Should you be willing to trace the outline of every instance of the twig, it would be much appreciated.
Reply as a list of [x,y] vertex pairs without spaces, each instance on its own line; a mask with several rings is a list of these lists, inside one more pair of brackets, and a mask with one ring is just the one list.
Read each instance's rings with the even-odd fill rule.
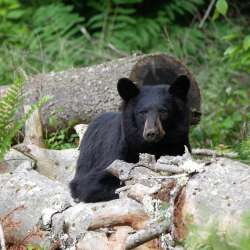
[[5,241],[3,229],[2,225],[0,223],[0,250],[6,250],[5,243]]
[[149,176],[146,178],[140,178],[140,180],[149,179],[177,179],[181,177],[186,177],[189,175],[186,173],[181,173],[183,174],[179,174],[168,176]]
[[161,172],[161,171],[163,172],[167,172],[176,174],[180,174],[184,172],[183,168],[182,168],[179,166],[172,164],[166,164],[159,162],[157,162],[153,169],[153,170]]
[[117,53],[119,55],[125,57],[129,55],[125,53],[116,48],[112,43],[110,43],[106,46],[109,48],[113,51]]
[[214,150],[208,149],[202,149],[196,148],[198,149],[193,149],[192,152],[193,155],[208,156],[219,157],[234,158],[238,157],[238,154],[235,152],[218,152]]
[[201,28],[202,28],[211,11],[214,4],[215,4],[215,0],[211,0],[211,1],[205,13],[205,14],[202,19],[198,27]]
[[152,224],[148,227],[144,229],[140,230],[133,234],[128,237],[126,241],[125,249],[128,250],[132,249],[142,244],[155,238],[164,233],[168,230],[169,226],[169,222],[168,224],[166,220],[164,222],[155,224],[157,223]]
[[12,148],[19,152],[20,153],[24,155],[33,161],[34,161],[35,165],[37,165],[38,160],[30,153],[29,153],[30,151],[26,145],[22,144],[18,144],[12,147]]

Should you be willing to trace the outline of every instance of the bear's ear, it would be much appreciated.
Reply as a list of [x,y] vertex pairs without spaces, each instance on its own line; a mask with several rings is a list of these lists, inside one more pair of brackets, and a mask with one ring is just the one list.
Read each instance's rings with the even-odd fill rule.
[[126,78],[120,78],[117,84],[117,89],[119,94],[122,98],[124,101],[128,101],[132,98],[139,94],[140,90],[139,89],[130,79]]
[[187,96],[188,91],[190,87],[190,82],[189,78],[185,75],[182,75],[178,76],[173,84],[172,83],[169,89],[169,93],[182,99],[185,100]]

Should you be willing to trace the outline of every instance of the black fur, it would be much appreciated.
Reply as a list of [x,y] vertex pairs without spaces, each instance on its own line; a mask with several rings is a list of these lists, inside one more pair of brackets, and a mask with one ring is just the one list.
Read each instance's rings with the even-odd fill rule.
[[[147,153],[155,155],[157,159],[162,155],[182,155],[184,152],[184,144],[191,150],[188,137],[189,127],[189,108],[186,101],[186,97],[190,84],[188,78],[184,76],[180,76],[171,86],[167,85],[162,85],[142,86],[140,89],[128,79],[124,78],[120,79],[117,87],[120,95],[124,101],[122,112],[110,113],[105,113],[91,123],[88,128],[81,143],[80,150],[80,154],[74,179],[70,182],[70,187],[73,198],[77,198],[82,201],[89,202],[105,201],[118,198],[114,191],[120,186],[119,180],[105,171],[105,168],[117,159],[132,163],[138,162],[139,157],[139,153]],[[146,120],[150,122],[150,129],[154,131],[153,136],[150,140],[144,136],[147,132]]]

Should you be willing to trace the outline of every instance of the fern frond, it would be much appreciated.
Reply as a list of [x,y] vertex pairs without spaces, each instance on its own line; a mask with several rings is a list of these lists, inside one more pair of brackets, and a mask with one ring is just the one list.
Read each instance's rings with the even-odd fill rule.
[[17,79],[12,86],[8,89],[6,94],[2,98],[0,101],[0,161],[4,155],[10,148],[12,139],[13,139],[18,131],[23,126],[25,122],[30,116],[34,110],[38,109],[48,101],[48,97],[43,98],[31,107],[32,108],[17,121],[16,122],[15,117],[17,112],[20,107],[22,98],[22,90],[24,83],[21,79]]

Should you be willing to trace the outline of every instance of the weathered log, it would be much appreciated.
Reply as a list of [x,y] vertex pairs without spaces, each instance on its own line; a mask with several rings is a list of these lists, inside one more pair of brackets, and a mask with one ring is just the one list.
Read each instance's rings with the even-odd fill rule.
[[[3,223],[6,224],[14,224],[6,234],[6,238],[10,239],[14,238],[17,242],[22,242],[27,237],[32,235],[37,226],[44,208],[49,208],[59,213],[63,211],[68,207],[72,205],[73,201],[67,189],[62,185],[57,182],[52,181],[36,172],[30,168],[30,164],[26,164],[29,162],[23,162],[16,170],[11,173],[0,174],[0,198],[1,202],[0,209],[0,218],[7,218],[13,223]],[[34,244],[37,243],[42,245],[40,246],[47,246],[51,243],[48,238],[48,232],[44,231],[41,231],[41,237],[32,237],[29,241]],[[3,230],[7,230],[7,228],[3,228]]]
[[94,212],[89,227],[90,230],[115,225],[130,225],[134,228],[142,228],[145,222],[148,218],[147,214],[144,210],[142,205],[135,201],[131,199],[119,199],[112,201],[103,203],[102,205],[98,204],[89,205]]
[[[108,169],[125,182],[127,190],[121,190],[122,198],[108,202],[88,204],[81,203],[75,204],[71,201],[69,190],[63,185],[37,173],[33,169],[35,161],[27,157],[19,157],[20,152],[13,157],[20,158],[20,165],[10,173],[0,174],[0,217],[10,211],[24,205],[21,210],[13,214],[13,219],[22,222],[18,231],[14,235],[23,238],[28,231],[39,224],[44,237],[37,241],[32,239],[32,242],[39,242],[43,247],[51,243],[50,239],[56,239],[60,235],[59,240],[62,247],[75,246],[77,242],[86,232],[96,230],[102,227],[111,227],[115,225],[128,225],[135,230],[140,230],[127,237],[139,239],[133,241],[141,243],[156,236],[153,230],[149,230],[148,221],[155,219],[154,215],[164,215],[169,223],[169,232],[177,239],[181,239],[186,236],[188,226],[191,218],[193,223],[203,226],[209,221],[219,217],[223,228],[227,228],[228,225],[239,221],[243,214],[250,209],[250,201],[248,194],[250,183],[250,168],[239,162],[222,158],[218,159],[212,158],[209,165],[198,162],[191,168],[192,162],[186,155],[177,157],[167,156],[158,160],[162,165],[172,164],[182,169],[183,175],[174,175],[174,183],[171,179],[168,186],[167,178],[173,178],[167,175],[162,178],[161,173],[155,171],[153,164],[156,164],[151,156],[144,155],[138,164],[131,164],[116,160]],[[37,158],[37,162],[42,160],[34,149],[35,145],[26,145]],[[125,238],[123,234],[120,246],[125,245]],[[204,171],[197,171],[197,163]],[[160,206],[167,201],[169,207]],[[63,157],[58,153],[56,157]],[[137,201],[125,197],[129,196]]]
[[[65,71],[61,72],[45,74],[39,74],[29,79],[29,80],[25,86],[25,91],[26,95],[25,100],[25,104],[32,104],[34,103],[43,96],[48,95],[53,97],[48,103],[44,105],[41,111],[43,128],[53,127],[54,125],[63,127],[69,124],[73,125],[80,122],[87,123],[95,117],[100,114],[107,111],[115,111],[119,109],[120,99],[116,89],[116,83],[119,78],[128,76],[133,66],[140,56],[133,56],[116,60],[99,65]],[[50,120],[54,120],[53,124],[51,124]]]
[[239,230],[243,226],[241,221],[245,213],[250,211],[250,198],[249,194],[250,180],[250,167],[240,162],[224,158],[217,159],[214,159],[209,166],[204,167],[204,171],[191,177],[184,188],[176,201],[175,214],[175,226],[176,224],[175,237],[180,240],[186,236],[190,224],[194,224],[201,227],[205,227],[210,225],[213,223],[217,223],[219,228],[225,231],[233,229],[237,226]]
[[152,223],[147,227],[138,231],[134,234],[132,234],[127,238],[126,243],[125,249],[128,250],[133,249],[138,246],[159,236],[167,231],[169,227],[169,225],[166,220],[165,222],[161,222],[155,223],[157,222]]
[[[180,172],[185,174],[179,174],[171,176],[152,175],[152,172],[148,172],[149,169],[154,170],[159,170],[150,164],[150,159],[146,165],[147,159],[143,159],[144,163],[140,161],[137,165],[116,161],[107,170],[131,185],[126,187],[121,192],[134,199],[142,202],[147,195],[155,195],[158,191],[157,189],[153,190],[155,186],[152,189],[146,186],[140,185],[139,189],[137,189],[141,179],[147,178],[147,185],[152,178],[158,182],[155,182],[162,185],[164,180],[174,177],[176,180],[186,178],[179,188],[175,185],[169,190],[170,194],[176,189],[170,203],[173,222],[170,227],[171,234],[178,240],[185,238],[190,224],[195,224],[202,227],[208,223],[218,223],[225,231],[241,220],[246,212],[250,211],[250,200],[248,195],[248,191],[250,186],[250,168],[246,165],[242,163],[224,158],[212,158],[208,164],[206,164],[189,159],[185,156],[179,157],[166,156],[159,159],[156,165],[160,162],[161,166],[160,170],[173,172],[171,168],[167,167],[173,165],[177,168],[180,168]],[[131,180],[132,177],[136,184]],[[242,225],[238,223],[239,228]],[[143,177],[144,173],[147,177]]]
[[38,243],[42,247],[48,248],[51,244],[51,240],[56,239],[60,236],[60,245],[64,246],[68,244],[72,245],[76,244],[77,240],[82,238],[87,230],[90,230],[117,225],[129,225],[136,229],[141,229],[149,218],[148,214],[144,211],[142,204],[127,198],[102,203],[84,204],[85,203],[74,204],[69,194],[69,190],[59,183],[51,180],[31,169],[30,166],[23,163],[11,174],[8,173],[0,175],[0,198],[1,202],[0,211],[0,218],[6,218],[6,214],[10,213],[11,220],[15,221],[16,227],[8,231],[8,239],[15,237],[16,241],[20,242],[36,228],[36,232],[40,233],[41,237],[37,239],[31,237],[29,243]]
[[[88,123],[99,114],[109,111],[118,111],[121,101],[116,89],[117,80],[122,77],[130,77],[141,85],[143,78],[148,79],[148,75],[154,76],[153,82],[160,83],[157,79],[158,72],[166,79],[163,83],[170,84],[179,74],[187,74],[191,81],[191,88],[188,94],[188,98],[191,105],[191,123],[193,124],[198,122],[200,115],[200,97],[199,88],[194,78],[182,62],[175,59],[173,57],[162,54],[156,54],[152,55],[148,55],[132,56],[116,60],[99,65],[70,70],[62,72],[43,74],[39,74],[33,77],[30,77],[25,86],[24,92],[25,94],[24,105],[29,105],[33,104],[46,95],[54,97],[44,105],[41,110],[41,116],[43,129],[53,128],[58,126],[63,127],[67,125],[73,125],[77,123]],[[5,86],[0,89],[0,96],[7,91]]]

